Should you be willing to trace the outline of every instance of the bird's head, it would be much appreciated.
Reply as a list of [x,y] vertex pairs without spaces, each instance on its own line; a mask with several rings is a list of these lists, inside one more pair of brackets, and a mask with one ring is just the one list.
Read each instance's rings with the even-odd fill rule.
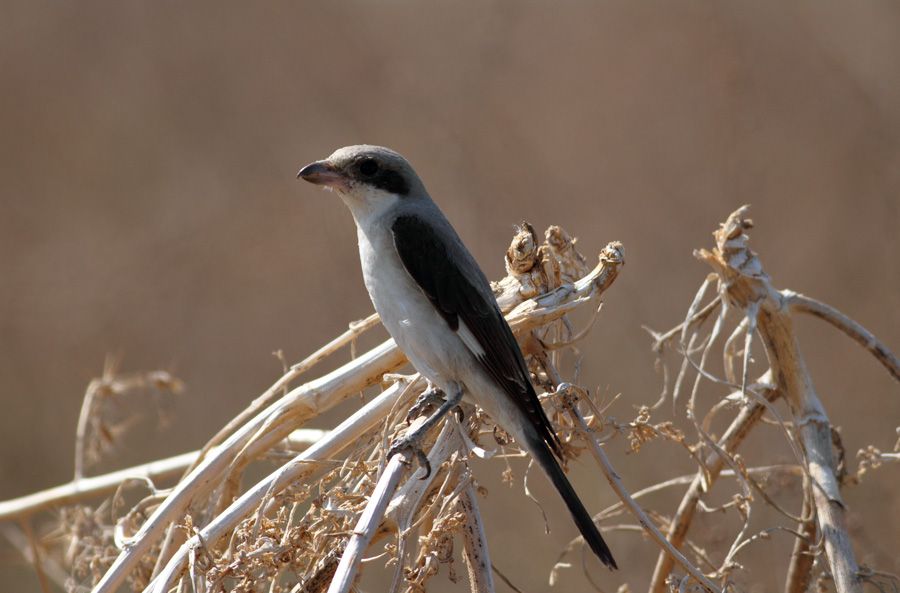
[[314,162],[302,168],[297,177],[338,193],[356,217],[384,212],[399,200],[412,199],[425,194],[422,184],[414,170],[404,157],[392,150],[378,146],[359,145],[340,148],[324,160]]

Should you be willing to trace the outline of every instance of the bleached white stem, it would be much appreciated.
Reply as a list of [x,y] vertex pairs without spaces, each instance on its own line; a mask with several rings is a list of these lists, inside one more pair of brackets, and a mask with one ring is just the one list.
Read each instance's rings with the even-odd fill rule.
[[349,593],[356,576],[362,556],[380,525],[392,496],[410,460],[408,454],[402,452],[392,456],[379,479],[349,540],[337,568],[333,579],[328,589],[328,593]]
[[202,545],[212,545],[229,532],[244,518],[253,512],[269,492],[279,492],[295,481],[308,478],[327,467],[314,462],[328,460],[347,447],[355,443],[364,433],[373,428],[387,416],[401,392],[400,384],[395,384],[356,412],[308,449],[250,489],[177,551],[146,591],[156,593],[165,593],[182,571],[192,549]]
[[464,552],[463,556],[468,572],[471,593],[493,593],[494,589],[493,575],[485,531],[474,486],[470,482],[457,500],[457,505],[464,516],[463,531]]
[[[385,370],[392,370],[404,363],[404,358],[391,339],[329,374],[296,388],[277,402],[261,412],[249,422],[236,431],[220,446],[214,450],[182,481],[145,522],[133,538],[133,543],[122,551],[94,589],[93,593],[113,593],[153,544],[159,539],[170,522],[179,518],[192,500],[205,495],[215,487],[241,450],[250,459],[272,447],[286,436],[298,425],[310,418],[332,407],[347,397],[378,381]],[[252,447],[245,449],[244,445],[265,424],[268,430],[257,439]]]
[[[138,465],[97,476],[77,480],[18,498],[0,502],[0,521],[8,520],[33,514],[51,507],[68,505],[115,492],[127,480],[164,480],[179,475],[198,458],[200,451],[192,451],[175,456]],[[287,439],[289,444],[295,448],[303,448],[315,442],[327,434],[327,431],[316,429],[299,429],[292,432]]]

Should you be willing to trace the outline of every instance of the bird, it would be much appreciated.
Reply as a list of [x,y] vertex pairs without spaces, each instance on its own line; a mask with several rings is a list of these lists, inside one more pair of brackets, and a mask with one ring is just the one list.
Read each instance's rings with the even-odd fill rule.
[[560,441],[542,407],[533,386],[523,354],[496,301],[487,278],[408,161],[392,149],[370,145],[355,145],[338,149],[328,157],[301,167],[297,177],[338,194],[355,221],[364,284],[384,326],[413,366],[434,388],[430,395],[443,394],[444,401],[432,415],[391,449],[408,448],[422,458],[417,441],[464,398],[478,404],[536,461],[560,495],[584,539],[599,559],[610,569],[618,568],[613,555],[560,465],[563,456]]

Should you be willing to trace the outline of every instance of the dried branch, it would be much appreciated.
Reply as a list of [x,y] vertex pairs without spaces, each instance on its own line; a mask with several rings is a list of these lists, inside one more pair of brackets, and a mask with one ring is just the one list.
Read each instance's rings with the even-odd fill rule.
[[493,593],[494,589],[493,576],[484,526],[481,515],[474,486],[470,482],[457,500],[457,504],[465,519],[463,527],[464,557],[469,578],[470,588],[471,593]]
[[873,334],[861,325],[832,306],[807,296],[784,289],[781,293],[786,303],[794,311],[813,315],[827,322],[843,332],[872,354],[888,371],[896,381],[900,381],[900,360]]
[[[720,589],[715,585],[679,551],[671,544],[628,492],[587,423],[573,402],[569,408],[569,412],[579,428],[582,436],[589,443],[589,450],[597,461],[610,485],[623,503],[639,522],[644,530],[659,547],[675,561],[690,575],[706,589],[712,593],[719,593]],[[570,387],[566,385],[563,389]]]
[[323,471],[324,467],[320,462],[330,459],[344,449],[353,444],[366,432],[384,420],[403,391],[400,384],[396,384],[357,411],[324,437],[294,459],[255,485],[180,548],[147,589],[156,593],[165,593],[183,568],[192,550],[213,545],[222,537],[226,535],[242,520],[258,508],[266,496],[279,491],[297,480],[309,479],[314,475]]
[[[42,582],[45,577],[53,581],[60,589],[65,589],[68,576],[67,571],[57,562],[52,558],[40,554],[33,534],[29,528],[21,527],[9,524],[0,524],[0,531],[9,543],[18,550],[22,557],[35,568],[41,578],[43,591],[49,591],[48,587]],[[23,523],[29,519],[22,519]]]
[[[0,521],[4,521],[28,516],[51,508],[83,502],[90,499],[112,494],[124,484],[130,481],[147,482],[170,479],[182,473],[198,459],[200,451],[193,451],[168,458],[149,462],[97,476],[84,478],[18,498],[0,502]],[[328,432],[316,429],[299,429],[292,432],[286,440],[293,449],[301,449],[317,441]]]
[[813,493],[820,531],[823,535],[830,568],[839,593],[860,593],[862,589],[858,566],[847,530],[845,508],[841,498],[839,482],[835,474],[832,450],[831,426],[824,408],[814,388],[796,338],[787,297],[773,288],[759,260],[747,245],[748,238],[744,231],[752,227],[752,222],[744,217],[747,209],[746,205],[734,212],[715,234],[716,246],[712,251],[700,250],[696,256],[710,265],[718,273],[720,294],[732,305],[748,312],[751,329],[755,319],[766,348],[773,375],[794,413],[794,425],[807,456],[807,467],[813,482]]
[[166,371],[159,370],[150,372],[121,375],[116,373],[117,362],[109,358],[105,364],[102,376],[91,381],[86,389],[76,429],[76,436],[74,466],[74,481],[84,478],[86,465],[115,443],[117,436],[123,432],[123,426],[130,424],[130,420],[111,425],[107,412],[109,407],[107,402],[150,389],[158,393],[178,394],[183,388],[182,382]]
[[[123,550],[95,588],[93,593],[113,593],[140,559],[161,536],[170,522],[178,520],[192,501],[207,494],[217,485],[242,451],[246,458],[255,458],[283,439],[299,424],[332,407],[344,399],[379,381],[384,373],[403,365],[404,357],[390,340],[319,379],[298,387],[261,412],[231,435],[180,482],[176,488],[154,512],[135,535],[132,544]],[[253,437],[257,437],[251,447],[245,447]]]
[[[668,529],[667,538],[672,545],[679,549],[685,540],[699,502],[703,494],[708,492],[728,462],[726,456],[734,453],[750,431],[762,416],[766,408],[761,402],[755,402],[744,405],[717,443],[717,447],[707,456],[681,501]],[[666,589],[666,581],[675,563],[669,555],[661,553],[658,558],[649,589],[652,593],[664,593]],[[779,391],[766,389],[763,396],[767,401],[775,401],[779,395]],[[758,379],[758,383],[765,384],[771,382],[771,376],[768,372]],[[726,452],[724,457],[719,451]],[[741,394],[737,392],[730,397]]]
[[356,339],[363,333],[376,326],[379,321],[378,315],[373,313],[365,319],[351,323],[346,331],[314,352],[302,361],[293,365],[281,378],[262,394],[252,401],[250,405],[237,416],[230,421],[209,440],[201,450],[198,461],[202,460],[211,449],[219,444],[229,435],[268,405],[285,389],[294,381],[317,364],[325,359]]
[[785,593],[806,593],[812,580],[812,570],[815,559],[811,543],[815,541],[817,531],[809,479],[804,478],[802,513],[802,520],[798,525],[798,532],[800,536],[795,539],[785,584]]
[[404,451],[391,457],[368,500],[365,510],[362,514],[347,544],[327,593],[348,593],[352,587],[362,556],[380,525],[392,496],[397,487],[404,472],[412,457]]

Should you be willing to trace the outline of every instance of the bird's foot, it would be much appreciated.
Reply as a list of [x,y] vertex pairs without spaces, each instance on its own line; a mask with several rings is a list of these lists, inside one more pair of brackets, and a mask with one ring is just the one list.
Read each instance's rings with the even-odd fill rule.
[[433,385],[429,382],[428,387],[419,396],[414,403],[407,414],[405,420],[407,425],[410,425],[413,420],[431,407],[435,407],[441,404],[444,399],[444,395],[443,391]]
[[417,431],[412,431],[411,433],[403,437],[394,440],[388,452],[388,459],[390,459],[395,455],[404,452],[408,452],[415,456],[421,466],[425,469],[425,473],[421,479],[427,479],[431,473],[431,465],[426,455],[421,446],[422,435],[417,433]]

